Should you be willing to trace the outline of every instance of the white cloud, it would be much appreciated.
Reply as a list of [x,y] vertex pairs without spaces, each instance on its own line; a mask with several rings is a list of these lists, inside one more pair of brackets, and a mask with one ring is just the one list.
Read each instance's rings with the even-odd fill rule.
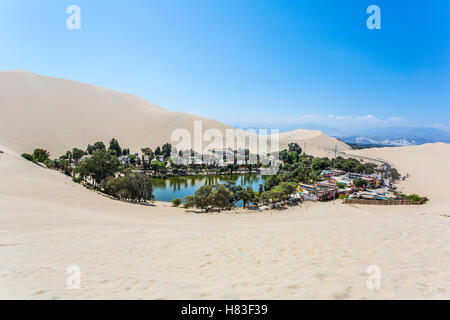
[[367,115],[363,116],[360,116],[355,119],[359,121],[363,121],[376,122],[380,120],[376,117],[370,114]]
[[432,128],[433,127],[437,129],[445,130],[450,131],[450,127],[447,125],[440,123],[436,123],[432,124]]
[[343,116],[345,115],[335,116],[337,115],[330,115],[329,114],[328,119],[333,120],[348,120],[352,118],[351,116],[347,115]]
[[331,114],[327,116],[329,120],[351,120],[353,119],[359,121],[367,121],[376,122],[380,120],[376,117],[370,114],[369,115],[359,116],[353,117],[349,115],[335,115]]
[[405,119],[401,117],[397,117],[393,116],[395,117],[390,117],[386,120],[393,122],[401,122],[405,120]]
[[322,117],[318,114],[310,114],[308,115],[303,115],[302,114],[301,119],[306,120],[313,120],[321,118]]

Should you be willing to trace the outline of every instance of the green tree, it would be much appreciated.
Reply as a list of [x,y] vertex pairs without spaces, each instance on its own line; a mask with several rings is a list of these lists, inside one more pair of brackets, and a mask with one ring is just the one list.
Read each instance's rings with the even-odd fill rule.
[[27,153],[23,153],[21,156],[27,160],[30,161],[35,162],[35,160],[33,156],[33,155]]
[[105,193],[118,199],[120,199],[120,192],[124,186],[123,185],[123,180],[121,177],[117,178],[111,176],[109,177],[108,177],[102,181],[102,187]]
[[33,153],[33,157],[37,162],[41,162],[42,163],[46,160],[48,160],[50,155],[49,152],[43,149],[35,149]]
[[230,209],[233,205],[232,200],[234,195],[233,194],[230,190],[223,185],[220,185],[213,188],[207,199],[208,202],[212,208],[220,210]]
[[195,200],[193,195],[189,195],[184,198],[185,203],[184,206],[186,208],[194,208],[195,206]]
[[100,184],[102,180],[114,175],[118,171],[120,164],[118,158],[109,152],[100,150],[94,152],[92,156],[80,162],[80,163],[75,169],[75,173],[79,174],[83,177],[91,177],[96,184]]
[[67,159],[66,160],[65,156],[61,156],[56,162],[55,168],[60,170],[65,174],[69,176],[73,175],[72,174],[72,170]]
[[266,180],[264,185],[265,191],[269,191],[274,187],[280,183],[281,181],[280,177],[276,175],[272,175]]
[[271,203],[275,203],[279,201],[279,195],[278,193],[271,190],[270,191],[266,191],[262,193],[261,197],[261,201],[265,204],[267,205]]
[[275,189],[280,190],[281,198],[285,200],[289,199],[289,197],[293,194],[294,194],[297,189],[297,184],[289,182],[282,182],[276,187],[275,188]]
[[356,187],[361,188],[365,188],[368,184],[368,182],[366,180],[359,178],[353,180],[353,185]]
[[330,168],[332,165],[332,160],[328,159],[330,158],[324,157],[326,158],[314,158],[312,161],[312,168],[315,170],[321,171],[325,169]]
[[291,195],[295,192],[297,188],[297,184],[296,183],[288,182],[281,182],[280,184],[274,187],[269,191],[264,192],[261,196],[261,200],[266,204],[273,203],[284,200],[288,200]]
[[94,145],[88,145],[87,150],[86,150],[89,155],[92,155],[95,151],[102,150],[106,150],[106,148],[103,142],[99,141],[97,142],[95,142]]
[[171,156],[172,148],[171,144],[167,143],[162,146],[161,154],[163,155],[164,159],[166,159],[170,157]]
[[43,161],[43,164],[48,168],[53,169],[55,166],[54,162],[52,160],[48,159],[47,159]]
[[285,200],[287,200],[289,197],[293,192],[291,192],[292,189],[290,185],[289,187],[289,183],[283,183],[279,185],[270,190],[274,194],[278,201]]
[[78,162],[85,154],[86,153],[82,150],[77,148],[73,148],[72,152],[71,152],[73,160],[76,162],[74,163],[78,163]]
[[94,147],[95,151],[100,150],[106,150],[106,146],[105,145],[102,141],[99,141],[94,143]]
[[299,155],[302,154],[302,148],[297,144],[299,143],[289,143],[288,148],[289,151],[291,152],[295,152],[299,154]]
[[119,199],[124,199],[129,200],[133,202],[140,202],[154,199],[153,198],[153,188],[151,178],[145,174],[132,172],[126,170],[124,175],[116,178],[111,176],[102,181],[102,187],[105,192],[106,193]]
[[208,212],[215,209],[222,210],[231,208],[233,205],[233,199],[234,195],[229,188],[224,185],[209,186],[207,185],[201,187],[195,192],[193,196],[189,196],[185,197],[186,208],[190,208],[195,207],[204,210]]
[[149,176],[141,173],[134,173],[126,174],[122,177],[123,181],[123,188],[119,193],[122,198],[131,200],[132,202],[139,201],[137,202],[145,201],[154,199],[152,193],[153,189],[151,179]]
[[182,202],[180,198],[174,198],[172,201],[172,203],[174,207],[178,207],[180,206]]
[[245,209],[248,203],[254,203],[256,200],[256,196],[254,191],[251,186],[247,186],[246,188],[242,188],[240,185],[237,189],[236,195],[235,196],[238,201],[241,200],[242,200],[243,204],[243,208]]
[[93,146],[89,144],[88,145],[86,149],[86,153],[90,155],[95,151],[94,146]]
[[151,162],[151,169],[157,172],[161,172],[161,171],[165,170],[166,166],[165,166],[164,162],[158,161],[159,160],[155,160]]
[[122,151],[119,144],[117,139],[113,138],[112,138],[109,143],[109,150],[115,151],[116,156],[120,156],[122,153]]
[[128,156],[130,164],[134,166],[135,164],[136,166],[136,161],[137,161],[136,157],[133,153],[133,155],[130,155]]
[[208,199],[212,191],[212,186],[201,186],[194,194],[194,206],[200,209],[208,210],[208,209],[210,205]]
[[154,157],[154,153],[151,149],[147,147],[148,148],[145,148],[141,149],[144,155],[145,154],[148,158],[150,162]]

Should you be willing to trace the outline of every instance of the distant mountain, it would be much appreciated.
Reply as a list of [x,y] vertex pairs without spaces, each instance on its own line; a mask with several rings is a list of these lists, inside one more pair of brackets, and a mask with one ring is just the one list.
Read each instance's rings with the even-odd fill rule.
[[450,143],[450,132],[434,128],[424,127],[388,127],[386,128],[372,129],[360,134],[353,135],[351,136],[339,137],[340,140],[352,145],[364,145],[387,146],[397,146],[420,145],[427,143],[432,143],[441,142]]

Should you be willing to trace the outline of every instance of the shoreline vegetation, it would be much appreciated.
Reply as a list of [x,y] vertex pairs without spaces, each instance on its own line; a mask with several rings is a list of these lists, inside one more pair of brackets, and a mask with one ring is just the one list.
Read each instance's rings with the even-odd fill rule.
[[[193,160],[188,164],[177,164],[172,161],[172,146],[168,143],[153,150],[146,148],[141,149],[142,154],[131,154],[128,148],[121,148],[117,139],[110,139],[108,149],[102,141],[87,146],[86,150],[74,148],[56,159],[50,159],[50,153],[44,149],[35,149],[32,154],[23,153],[22,157],[29,161],[60,171],[71,178],[74,182],[107,195],[118,200],[123,200],[133,203],[155,203],[153,179],[179,178],[196,176],[246,174],[261,173],[262,169],[270,167],[271,163],[262,164],[258,155],[256,163],[249,163],[250,152],[245,149],[245,159],[238,159],[236,150],[230,150],[234,155],[234,163],[220,163],[216,162],[200,163]],[[182,207],[186,209],[196,208],[206,212],[220,212],[235,209],[238,202],[243,203],[243,209],[259,210],[276,209],[284,209],[288,206],[298,205],[306,199],[301,196],[300,186],[327,184],[330,177],[323,173],[335,171],[354,174],[355,176],[350,182],[353,188],[349,189],[346,183],[336,182],[334,197],[326,200],[351,200],[349,194],[356,191],[363,192],[374,186],[363,176],[368,175],[377,175],[390,181],[392,192],[396,199],[421,204],[429,200],[415,194],[407,195],[394,190],[393,183],[403,178],[395,168],[388,170],[381,165],[352,158],[337,157],[333,159],[325,157],[320,158],[305,154],[297,143],[291,143],[287,150],[280,151],[278,155],[280,163],[275,174],[268,176],[255,192],[251,186],[236,186],[232,181],[199,187],[193,195],[187,196],[183,199],[175,198],[171,201],[173,207]],[[203,159],[208,156],[197,154],[190,149],[191,156]]]

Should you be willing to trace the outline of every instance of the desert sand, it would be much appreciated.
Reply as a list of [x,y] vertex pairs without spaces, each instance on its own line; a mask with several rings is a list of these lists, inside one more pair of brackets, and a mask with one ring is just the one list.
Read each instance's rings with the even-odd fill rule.
[[[217,214],[199,214],[171,207],[166,203],[144,206],[117,201],[84,188],[62,174],[28,162],[19,156],[22,152],[31,152],[38,147],[46,148],[56,157],[74,147],[84,148],[88,144],[102,139],[105,143],[112,137],[118,138],[122,146],[138,151],[143,145],[152,147],[168,142],[173,129],[182,127],[191,130],[195,120],[202,120],[205,128],[224,130],[230,127],[216,121],[165,110],[137,97],[90,85],[23,72],[0,72],[0,251],[0,299],[302,299],[405,299],[450,298],[450,192],[447,184],[450,179],[450,144],[434,144],[412,147],[350,151],[362,155],[385,159],[410,178],[398,185],[401,190],[426,196],[432,200],[425,205],[389,207],[345,205],[339,201],[324,203],[306,203],[299,207],[282,212],[246,213],[239,211]],[[340,151],[349,150],[348,146],[317,131],[298,130],[282,134],[282,146],[296,141],[312,155],[331,155],[336,145]],[[375,265],[381,269],[381,289],[369,290],[366,284],[368,267]],[[67,288],[67,267],[78,265],[81,271],[81,287],[72,291]]]
[[[191,147],[194,147],[194,121],[201,121],[204,134],[209,129],[217,129],[225,138],[227,129],[233,128],[218,121],[179,112],[168,111],[136,96],[70,80],[55,78],[24,71],[0,72],[0,144],[22,153],[29,153],[38,147],[46,149],[56,158],[75,147],[83,149],[97,141],[102,141],[106,144],[113,137],[118,139],[122,147],[130,148],[131,152],[141,152],[141,148],[161,146],[169,141],[175,146],[178,142],[170,140],[175,129],[187,129],[191,135]],[[290,134],[283,134],[279,142],[280,147],[284,150],[295,134],[295,140],[306,147],[307,152],[313,155],[322,155],[338,146],[341,151],[350,149],[347,145],[318,131],[300,130]],[[204,141],[202,150],[208,147],[226,147],[225,140],[214,140],[210,142]],[[236,134],[241,136],[245,133],[237,130]],[[252,152],[257,152],[251,145]],[[291,139],[283,139],[285,135]]]
[[330,137],[319,130],[314,130],[298,129],[293,131],[281,133],[279,134],[279,138],[282,143],[279,145],[287,145],[290,143],[298,143],[302,148],[305,153],[319,157],[330,157],[334,156],[334,151],[346,151],[351,149],[348,145],[341,141],[335,138]]
[[[417,299],[450,299],[450,207],[447,183],[450,177],[450,144],[433,144],[416,147],[377,149],[357,152],[383,158],[395,164],[402,173],[409,173],[410,178],[399,186],[405,190],[423,193],[431,198],[431,202],[423,206],[384,207],[344,205],[338,201],[326,203],[305,203],[300,207],[286,211],[246,214],[239,212],[215,214],[195,214],[160,203],[153,206],[135,205],[113,200],[83,188],[58,172],[42,168],[21,158],[11,150],[0,146],[0,195],[0,298],[51,299],[275,299]],[[81,289],[67,290],[68,265],[79,265],[81,272]],[[366,271],[373,264],[381,269],[381,289],[368,290],[366,283],[369,276]]]

